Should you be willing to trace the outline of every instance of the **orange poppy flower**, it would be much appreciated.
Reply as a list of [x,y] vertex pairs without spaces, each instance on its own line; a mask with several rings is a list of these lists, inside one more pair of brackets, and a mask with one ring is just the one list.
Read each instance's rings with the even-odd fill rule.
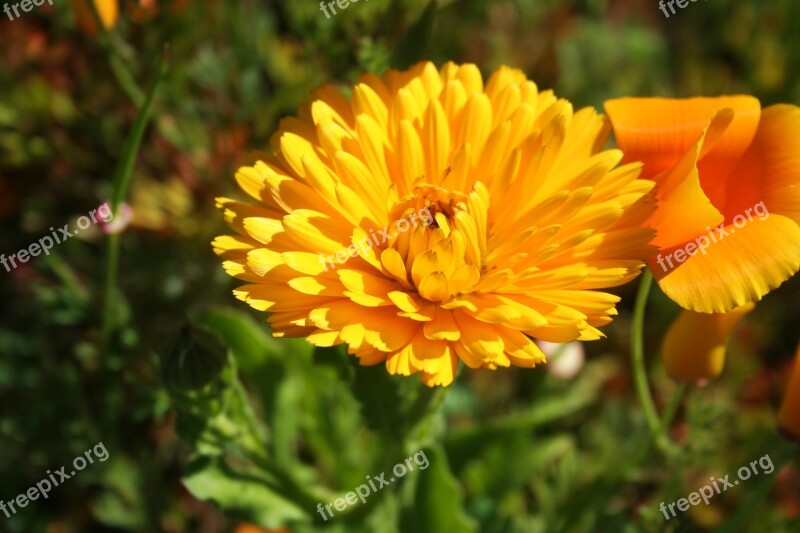
[[[618,146],[625,152],[624,162],[641,161],[645,164],[641,177],[657,182],[654,194],[658,207],[648,223],[658,231],[653,243],[660,250],[648,259],[648,266],[665,294],[686,309],[673,325],[664,340],[662,355],[667,373],[676,380],[695,380],[716,377],[722,370],[727,340],[739,322],[761,298],[800,270],[800,107],[779,104],[762,110],[758,99],[745,95],[713,98],[670,99],[658,98],[625,98],[608,101],[605,106],[613,126]],[[800,435],[800,378],[797,368],[781,414],[782,426]]]
[[625,154],[625,161],[643,161],[643,177],[657,182],[656,195],[659,207],[649,223],[658,231],[654,243],[660,251],[648,259],[648,265],[665,293],[684,308],[704,313],[722,313],[758,300],[800,270],[800,107],[778,104],[762,111],[757,99],[747,96],[728,97],[676,100],[656,98],[625,98],[606,102],[606,109],[611,119],[618,144]]

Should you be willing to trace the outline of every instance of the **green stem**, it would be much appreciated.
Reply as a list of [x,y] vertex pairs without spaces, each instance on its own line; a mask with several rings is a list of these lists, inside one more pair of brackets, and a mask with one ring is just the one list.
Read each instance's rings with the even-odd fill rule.
[[677,385],[673,391],[673,393],[669,403],[662,416],[661,423],[664,432],[666,433],[670,426],[680,404],[680,402],[686,390],[687,385],[683,383]]
[[85,0],[91,12],[99,31],[98,37],[101,47],[107,55],[111,69],[120,86],[137,108],[141,108],[145,98],[144,94],[137,84],[133,75],[126,61],[126,56],[119,41],[115,37],[105,26],[102,21],[98,10],[93,0]]
[[106,250],[104,286],[104,299],[102,325],[102,340],[101,344],[104,350],[108,345],[114,324],[112,317],[114,310],[113,301],[116,284],[116,279],[118,270],[120,242],[119,235],[120,234],[116,233],[109,236],[108,245]]
[[652,275],[647,269],[642,276],[635,302],[631,339],[631,351],[633,376],[636,390],[651,434],[656,443],[659,444],[664,440],[661,431],[661,423],[652,396],[647,376],[644,354],[643,330],[646,304],[653,281]]
[[140,108],[144,99],[143,93],[134,80],[133,76],[130,71],[121,59],[115,53],[109,53],[109,64],[120,86],[134,105],[138,108]]
[[165,46],[164,51],[158,65],[155,78],[134,123],[133,129],[126,140],[123,151],[123,156],[115,170],[114,179],[114,186],[111,206],[112,212],[116,214],[117,209],[127,191],[136,155],[149,119],[151,109],[156,94],[167,68],[168,60],[168,47]]
[[[156,74],[146,98],[138,113],[132,129],[125,141],[123,148],[123,154],[116,167],[113,177],[113,190],[111,200],[111,212],[117,217],[119,207],[127,192],[131,177],[135,160],[147,125],[155,96],[166,71],[168,62],[168,50],[166,46],[157,68]],[[108,346],[113,325],[114,298],[119,260],[120,249],[119,234],[115,233],[110,236],[106,254],[106,264],[104,290],[104,300],[102,326],[102,345],[104,349]]]

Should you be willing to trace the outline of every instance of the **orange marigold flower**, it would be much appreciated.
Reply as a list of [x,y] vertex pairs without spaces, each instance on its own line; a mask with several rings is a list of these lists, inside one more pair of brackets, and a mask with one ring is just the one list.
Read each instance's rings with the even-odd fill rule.
[[427,386],[451,384],[460,358],[470,368],[531,367],[546,360],[532,338],[553,342],[597,339],[604,336],[598,328],[611,322],[619,297],[601,291],[628,282],[643,269],[653,231],[643,226],[655,206],[646,199],[654,183],[639,178],[640,165],[617,166],[623,155],[617,150],[601,150],[610,132],[606,122],[591,108],[574,112],[571,103],[540,90],[519,71],[501,66],[485,84],[476,65],[447,64],[439,71],[430,63],[421,63],[406,71],[390,71],[382,77],[364,74],[347,98],[329,86],[318,89],[295,117],[284,119],[272,140],[273,153],[238,171],[235,179],[256,203],[219,198],[218,204],[236,235],[218,237],[213,244],[228,273],[248,283],[233,292],[253,307],[268,313],[275,337],[304,337],[317,346],[345,345],[365,365],[384,363],[391,374],[418,374]]

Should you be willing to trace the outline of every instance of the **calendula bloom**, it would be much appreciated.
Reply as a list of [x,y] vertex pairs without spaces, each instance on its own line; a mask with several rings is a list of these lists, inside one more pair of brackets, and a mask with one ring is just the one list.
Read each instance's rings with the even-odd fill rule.
[[382,77],[363,74],[349,99],[328,86],[317,90],[295,117],[284,119],[272,140],[272,154],[236,173],[237,182],[254,199],[249,204],[223,198],[217,202],[236,235],[219,237],[212,243],[229,274],[248,283],[234,291],[237,297],[268,315],[275,337],[304,337],[317,346],[345,345],[365,366],[384,362],[390,374],[418,374],[427,386],[451,384],[460,358],[470,368],[532,367],[546,358],[531,338],[554,342],[597,339],[604,336],[598,328],[612,321],[618,297],[601,291],[633,280],[643,268],[653,231],[641,225],[655,207],[646,199],[654,184],[638,178],[641,165],[617,166],[622,156],[618,150],[601,150],[609,132],[606,122],[591,108],[574,112],[571,103],[540,90],[519,71],[501,66],[485,84],[476,65],[446,64],[440,71],[427,62],[405,71],[390,71]]
[[800,440],[800,345],[798,348],[793,367],[788,384],[787,390],[780,410],[779,423],[781,428],[786,434],[795,439]]
[[119,8],[118,0],[70,0],[76,19],[78,24],[85,33],[89,35],[95,35],[98,31],[98,27],[88,1],[93,2],[102,23],[106,29],[113,28],[116,24],[118,18]]
[[[758,300],[800,270],[800,107],[778,104],[762,111],[758,99],[746,96],[675,100],[658,98],[627,98],[608,101],[605,105],[626,160],[644,161],[643,175],[658,183],[654,192],[660,206],[648,222],[658,231],[653,242],[660,250],[648,259],[648,265],[664,293],[686,309],[665,337],[662,354],[668,375],[679,380],[714,378],[722,371],[727,340],[733,329]],[[711,336],[698,342],[698,332]],[[700,314],[732,312],[730,316]]]

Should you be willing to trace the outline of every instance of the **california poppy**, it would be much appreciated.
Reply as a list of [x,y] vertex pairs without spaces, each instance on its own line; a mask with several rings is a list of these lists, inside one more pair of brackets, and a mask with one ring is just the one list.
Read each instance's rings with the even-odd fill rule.
[[[762,110],[759,101],[749,95],[713,98],[670,99],[658,98],[622,98],[605,103],[619,146],[625,154],[624,161],[643,161],[643,176],[655,181],[658,207],[648,223],[657,230],[658,252],[648,258],[648,265],[664,293],[686,309],[669,330],[663,345],[662,355],[667,373],[676,380],[694,380],[716,377],[723,369],[725,346],[734,327],[761,298],[800,270],[800,108],[790,105],[775,105]],[[796,371],[782,410],[782,423],[800,434],[797,417],[800,407]]]

